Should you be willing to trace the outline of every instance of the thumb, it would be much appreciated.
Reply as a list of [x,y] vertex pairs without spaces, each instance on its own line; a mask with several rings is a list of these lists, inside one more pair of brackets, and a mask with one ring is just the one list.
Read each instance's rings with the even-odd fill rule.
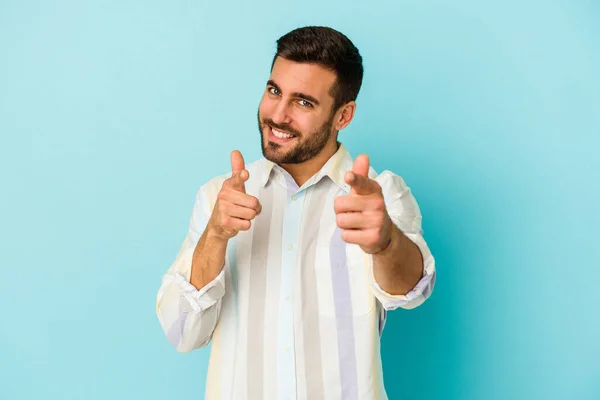
[[245,170],[245,166],[244,159],[240,151],[234,150],[231,154],[230,158],[232,170],[232,175],[231,179],[233,187],[245,193],[245,188],[244,183],[249,177],[249,173]]

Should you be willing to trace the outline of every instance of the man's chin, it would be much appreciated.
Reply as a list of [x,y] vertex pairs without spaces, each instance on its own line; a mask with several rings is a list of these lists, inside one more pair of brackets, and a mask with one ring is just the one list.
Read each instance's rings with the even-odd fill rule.
[[268,160],[275,163],[282,163],[282,162],[285,158],[285,156],[267,149],[267,151],[263,150],[263,156]]
[[266,147],[268,148],[263,148],[263,156],[268,160],[275,163],[279,164],[283,164],[294,163],[289,161],[289,158],[287,152],[284,153],[273,149],[268,146]]

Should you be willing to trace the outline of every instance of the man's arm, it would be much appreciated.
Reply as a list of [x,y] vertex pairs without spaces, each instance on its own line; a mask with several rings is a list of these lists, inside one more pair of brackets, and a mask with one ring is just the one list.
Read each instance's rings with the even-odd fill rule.
[[[232,176],[223,182],[212,211],[207,209],[207,204],[212,203],[205,197],[203,187],[198,193],[190,224],[189,232],[176,260],[164,277],[157,298],[157,315],[170,343],[180,352],[188,352],[208,344],[218,322],[220,314],[221,300],[225,293],[224,268],[226,264],[226,252],[228,241],[240,231],[249,229],[253,218],[261,211],[258,199],[245,193],[244,183],[249,177],[240,152],[234,151],[231,156],[232,168]],[[209,184],[216,185],[222,181],[216,180]]]
[[345,180],[351,187],[350,195],[335,198],[336,222],[342,230],[342,237],[346,242],[359,245],[365,253],[372,255],[373,267],[368,276],[374,294],[386,310],[402,307],[408,309],[418,306],[431,294],[435,280],[435,263],[427,245],[422,236],[420,211],[408,188],[400,177],[386,171],[375,179],[368,178],[369,160],[365,155],[359,155],[356,159],[352,170],[346,173]]
[[244,159],[239,151],[234,151],[231,156],[232,176],[224,182],[220,190],[205,231],[197,245],[193,255],[190,279],[190,283],[199,290],[218,276],[224,265],[227,244],[230,239],[237,235],[239,231],[250,230],[251,222],[261,211],[261,205],[257,198],[246,194],[245,187],[245,182],[249,178],[249,174],[245,167]]
[[221,238],[214,234],[211,230],[207,229],[202,235],[194,251],[192,258],[192,263],[190,277],[190,282],[198,291],[217,278],[224,266],[228,240]]
[[423,276],[423,258],[417,245],[408,238],[400,229],[392,223],[391,232],[391,241],[384,250],[373,254],[373,271],[375,279],[383,291],[393,295],[405,295],[412,290]]
[[[208,253],[215,250],[203,245],[209,232],[205,229],[207,220],[205,206],[208,202],[205,197],[204,188],[201,188],[197,195],[190,223],[188,234],[175,261],[164,275],[157,295],[156,310],[159,321],[169,342],[180,352],[185,353],[204,346],[209,343],[220,316],[221,300],[225,293],[225,283],[223,266],[226,259],[223,255],[218,275],[213,279],[200,287],[194,286],[191,282],[191,274],[192,266],[207,258],[215,260],[215,256]],[[211,185],[218,182],[210,182]]]

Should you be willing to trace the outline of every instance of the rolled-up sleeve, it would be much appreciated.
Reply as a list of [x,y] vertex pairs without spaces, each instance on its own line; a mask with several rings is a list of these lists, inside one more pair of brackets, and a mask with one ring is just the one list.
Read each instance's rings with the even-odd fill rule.
[[389,171],[385,171],[373,179],[379,183],[383,191],[387,211],[395,225],[411,240],[416,244],[420,251],[423,259],[423,275],[411,291],[404,295],[395,295],[388,293],[382,289],[375,279],[373,272],[372,256],[369,271],[369,278],[371,287],[375,296],[386,310],[392,310],[397,308],[412,309],[422,304],[432,293],[435,283],[435,260],[426,242],[423,237],[422,218],[418,204],[402,177],[396,175]]
[[202,187],[197,193],[186,237],[173,263],[163,277],[157,296],[156,309],[159,321],[170,343],[180,352],[188,352],[206,345],[210,342],[213,333],[219,319],[221,304],[221,300],[225,293],[224,268],[215,279],[198,291],[190,282],[191,267],[193,255],[196,245],[206,226],[212,208],[211,203],[207,198],[206,188]]

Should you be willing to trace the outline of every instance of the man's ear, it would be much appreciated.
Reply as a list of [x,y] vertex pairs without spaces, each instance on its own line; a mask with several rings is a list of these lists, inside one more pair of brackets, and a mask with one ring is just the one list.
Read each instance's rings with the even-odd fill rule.
[[355,101],[350,101],[342,106],[336,113],[336,116],[334,120],[334,129],[338,130],[338,131],[343,129],[352,121],[356,109],[356,105]]

